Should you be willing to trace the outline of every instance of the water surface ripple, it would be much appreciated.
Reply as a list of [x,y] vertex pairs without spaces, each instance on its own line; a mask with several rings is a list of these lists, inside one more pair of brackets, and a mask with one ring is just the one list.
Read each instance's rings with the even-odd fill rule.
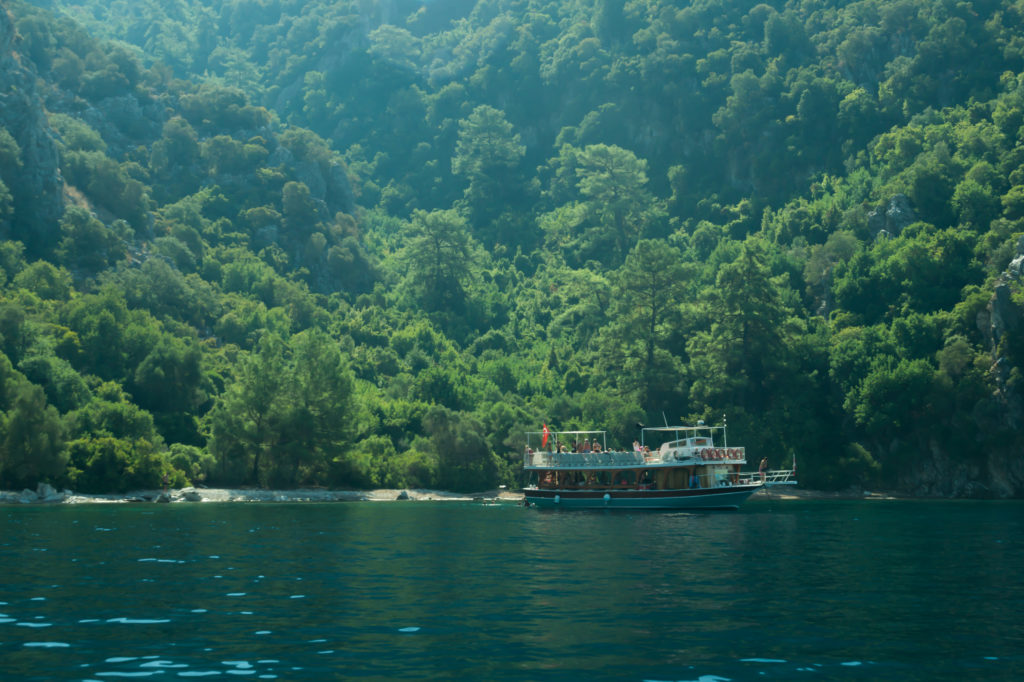
[[885,501],[783,501],[756,497],[735,514],[543,512],[506,504],[434,502],[297,504],[88,505],[0,508],[0,680],[235,679],[320,680],[324,679],[595,680],[1024,680],[1024,581],[1024,505],[1016,503]]

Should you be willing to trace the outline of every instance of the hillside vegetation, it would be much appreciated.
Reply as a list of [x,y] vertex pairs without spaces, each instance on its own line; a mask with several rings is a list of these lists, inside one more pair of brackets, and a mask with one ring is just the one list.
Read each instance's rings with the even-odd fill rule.
[[0,487],[21,487],[43,480],[87,492],[155,487],[166,473],[178,485],[437,487],[463,491],[518,484],[525,430],[606,428],[613,444],[632,443],[638,423],[728,420],[731,441],[780,468],[797,459],[802,483],[818,488],[883,487],[921,495],[1024,496],[1024,326],[1024,4],[1006,1],[810,0],[769,3],[641,0],[109,0],[0,2]]

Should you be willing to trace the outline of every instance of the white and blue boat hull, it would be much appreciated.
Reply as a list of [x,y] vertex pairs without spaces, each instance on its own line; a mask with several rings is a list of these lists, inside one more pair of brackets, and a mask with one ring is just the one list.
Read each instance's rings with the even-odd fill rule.
[[762,483],[699,489],[671,490],[581,490],[524,488],[525,502],[530,506],[555,509],[636,509],[667,510],[711,510],[736,509],[750,496],[762,488]]

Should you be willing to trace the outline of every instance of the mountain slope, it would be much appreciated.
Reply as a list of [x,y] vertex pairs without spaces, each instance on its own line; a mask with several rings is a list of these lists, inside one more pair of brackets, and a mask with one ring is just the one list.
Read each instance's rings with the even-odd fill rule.
[[[782,466],[799,458],[804,481],[821,487],[882,486],[922,494],[1019,497],[1024,484],[1020,452],[1020,237],[1024,230],[1020,13],[1011,3],[821,2],[759,4],[628,2],[335,3],[240,0],[178,3],[11,3],[19,39],[8,38],[4,75],[19,96],[4,114],[0,151],[6,280],[0,322],[6,359],[3,435],[11,444],[0,466],[0,482],[19,486],[43,478],[93,490],[152,483],[161,475],[229,484],[427,485],[469,489],[516,481],[521,434],[542,421],[562,427],[607,427],[614,442],[632,441],[631,424],[651,418],[729,420],[734,439]],[[31,414],[44,414],[49,440],[31,443],[12,427]],[[48,196],[19,184],[37,175]]]

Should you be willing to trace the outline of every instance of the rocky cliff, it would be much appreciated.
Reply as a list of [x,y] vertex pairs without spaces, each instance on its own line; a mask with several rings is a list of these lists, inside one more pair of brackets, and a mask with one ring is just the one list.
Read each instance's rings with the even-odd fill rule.
[[[1016,355],[1019,361],[1021,335],[1024,331],[1024,312],[1013,298],[1014,293],[1019,294],[1024,283],[1024,236],[1017,241],[1016,254],[1007,268],[997,281],[993,296],[988,305],[988,339],[993,363],[991,370],[996,383],[995,401],[999,405],[1001,421],[997,428],[1012,432],[1020,428],[1021,421],[1024,417],[1024,397],[1019,373],[1011,370],[1011,366],[1019,363],[1009,361]],[[991,492],[998,497],[1024,497],[1024,454],[1011,447],[992,452],[988,458],[986,474]]]
[[30,255],[44,254],[55,246],[59,235],[59,219],[63,211],[63,183],[59,169],[57,148],[42,105],[34,71],[20,59],[17,50],[18,40],[13,21],[4,2],[0,2],[0,125],[7,129],[20,149],[20,164],[14,173],[9,169],[2,179],[12,193],[14,212],[4,238],[21,239]]
[[977,326],[987,344],[991,359],[990,375],[994,386],[993,394],[985,401],[975,406],[974,417],[979,426],[979,433],[986,434],[986,442],[981,442],[970,452],[952,451],[944,444],[933,440],[927,444],[928,456],[900,478],[899,487],[905,492],[922,497],[1024,498],[1024,455],[1013,444],[1010,435],[1018,430],[1024,415],[1024,390],[1014,357],[1020,354],[1020,339],[1024,329],[1024,311],[1013,298],[1024,286],[1024,236],[1018,242],[1015,257],[996,282],[993,294],[985,310],[978,314]]

